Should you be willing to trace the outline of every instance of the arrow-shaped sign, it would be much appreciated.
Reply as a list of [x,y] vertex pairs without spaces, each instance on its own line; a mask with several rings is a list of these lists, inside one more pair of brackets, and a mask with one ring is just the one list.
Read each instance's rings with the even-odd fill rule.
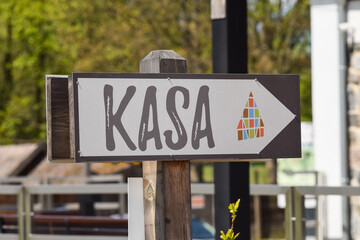
[[[97,74],[73,73],[75,121],[75,139],[76,161],[110,161],[143,160],[180,160],[234,158],[234,159],[279,157],[284,155],[296,157],[300,157],[300,134],[299,99],[294,99],[299,97],[299,78],[294,75],[240,75],[180,74]],[[266,85],[273,81],[277,85],[280,79],[282,91],[292,91],[276,97],[278,89],[269,91]],[[275,145],[278,153],[271,151],[271,143],[281,141]],[[287,150],[278,150],[280,144],[286,146]],[[284,106],[295,101],[295,106]],[[289,125],[291,130],[289,134],[286,129]]]

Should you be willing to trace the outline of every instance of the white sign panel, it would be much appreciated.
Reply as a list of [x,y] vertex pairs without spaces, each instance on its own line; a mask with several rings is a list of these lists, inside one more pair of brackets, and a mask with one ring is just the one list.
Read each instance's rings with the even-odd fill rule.
[[94,76],[90,74],[74,74],[75,126],[77,156],[76,161],[103,161],[146,160],[164,159],[173,160],[186,160],[207,158],[212,155],[239,159],[239,155],[259,157],[262,150],[291,122],[295,119],[296,115],[281,103],[272,93],[267,90],[257,78],[235,78],[199,79],[194,75],[183,75],[155,77],[147,74],[145,79],[138,75],[124,75],[120,78],[110,75],[102,76],[98,74]]

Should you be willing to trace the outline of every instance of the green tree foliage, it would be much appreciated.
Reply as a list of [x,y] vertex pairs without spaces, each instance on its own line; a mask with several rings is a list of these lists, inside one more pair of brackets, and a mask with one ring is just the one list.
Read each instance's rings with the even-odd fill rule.
[[309,0],[299,0],[295,1],[277,0],[270,1],[266,0],[248,0],[248,23],[249,67],[249,72],[253,73],[286,74],[300,74],[301,87],[301,113],[303,121],[311,121],[311,90],[310,57],[310,9]]
[[[183,0],[179,1],[167,0],[156,1],[150,0],[94,0],[90,1],[78,0],[0,0],[0,143],[41,140],[45,140],[45,74],[69,74],[73,72],[138,72],[139,61],[151,51],[157,49],[173,49],[187,60],[189,73],[210,73],[212,69],[211,64],[211,37],[210,0]],[[308,23],[308,1],[299,1],[294,8],[284,12],[283,7],[274,5],[272,1],[257,1],[249,0],[249,28],[250,68],[251,72],[266,73],[301,73],[303,90],[310,94],[307,83],[310,82],[309,66],[308,37],[309,28]],[[309,101],[309,95],[304,98],[303,102]],[[289,28],[295,28],[289,33]]]
[[52,24],[51,19],[47,15],[53,15],[56,9],[51,5],[39,0],[29,1],[6,0],[0,2],[0,23],[5,31],[0,32],[0,41],[7,44],[1,44],[1,62],[3,73],[0,77],[0,133],[1,139],[6,139],[13,142],[17,139],[31,139],[44,138],[45,112],[43,107],[45,102],[44,85],[44,73],[53,69],[53,65],[56,54],[56,49],[59,47],[55,37],[56,26]]
[[139,61],[152,50],[159,49],[173,49],[188,60],[189,72],[206,73],[211,72],[211,42],[210,5],[208,1],[189,0],[175,1],[165,0],[161,1],[139,0],[94,0],[90,1],[76,0],[0,0],[0,64],[1,68],[0,77],[0,143],[38,140],[45,139],[45,74],[69,74],[73,72],[138,72]]

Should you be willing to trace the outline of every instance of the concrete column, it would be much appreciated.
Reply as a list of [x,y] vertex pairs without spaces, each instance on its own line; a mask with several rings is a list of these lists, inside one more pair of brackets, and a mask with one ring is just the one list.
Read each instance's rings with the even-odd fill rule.
[[[345,1],[335,0],[313,0],[311,3],[311,33],[312,75],[312,92],[313,114],[314,141],[315,153],[315,169],[325,175],[326,185],[333,186],[339,186],[343,184],[344,168],[347,164],[347,125],[345,91],[346,84],[345,73],[346,69],[345,62],[345,44],[343,36],[338,25],[344,21],[344,5]],[[324,239],[343,239],[343,223],[346,218],[342,212],[342,197],[327,197],[326,226]]]

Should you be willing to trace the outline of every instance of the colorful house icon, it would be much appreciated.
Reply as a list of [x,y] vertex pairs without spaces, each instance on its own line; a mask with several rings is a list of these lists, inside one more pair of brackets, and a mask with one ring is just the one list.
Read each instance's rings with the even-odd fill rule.
[[253,138],[257,138],[264,137],[264,124],[259,112],[259,110],[253,96],[252,92],[250,92],[249,97],[240,120],[237,127],[238,133],[238,139],[239,141]]

